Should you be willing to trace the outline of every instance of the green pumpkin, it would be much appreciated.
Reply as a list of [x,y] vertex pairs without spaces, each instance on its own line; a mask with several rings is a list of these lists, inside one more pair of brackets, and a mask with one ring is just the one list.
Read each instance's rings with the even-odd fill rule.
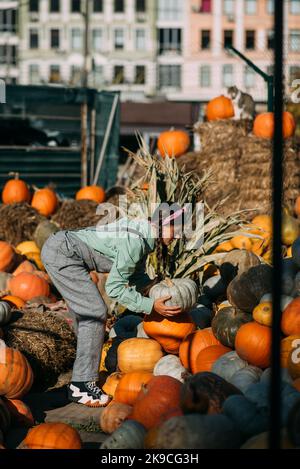
[[38,224],[34,233],[33,238],[35,242],[39,248],[41,250],[44,244],[51,235],[59,231],[59,227],[54,223],[48,220],[44,220]]
[[144,439],[146,435],[146,431],[143,426],[139,423],[135,421],[131,420],[125,420],[119,428],[102,443],[100,449],[143,449],[144,443]]
[[0,326],[3,326],[9,323],[11,319],[12,315],[12,309],[10,305],[6,302],[4,301],[0,301]]
[[262,370],[260,368],[250,365],[237,371],[232,377],[230,381],[231,383],[243,392],[245,392],[251,384],[255,384],[255,383],[259,382],[262,374]]
[[212,329],[215,336],[223,345],[234,349],[235,339],[236,335],[239,329],[243,324],[253,321],[252,315],[245,312],[239,310],[233,307],[224,307],[218,311],[214,318],[212,322]]

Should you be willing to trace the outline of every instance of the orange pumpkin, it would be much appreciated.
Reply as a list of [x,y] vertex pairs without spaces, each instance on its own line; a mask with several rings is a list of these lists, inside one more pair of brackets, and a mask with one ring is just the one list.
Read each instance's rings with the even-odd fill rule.
[[114,373],[113,373],[107,378],[105,383],[102,388],[102,389],[106,394],[112,396],[110,397],[114,397],[116,389],[124,373],[116,372]]
[[253,311],[253,319],[260,324],[271,327],[272,325],[272,302],[263,302],[259,304],[258,304]]
[[35,253],[40,254],[40,250],[36,243],[33,241],[24,241],[22,242],[16,246],[16,251],[25,256],[28,254]]
[[153,377],[152,373],[140,371],[141,372],[132,372],[124,374],[121,378],[115,392],[114,399],[118,402],[129,405],[133,405],[143,385],[145,385]]
[[157,145],[158,145],[158,149],[162,157],[168,156],[171,157],[178,157],[187,152],[190,145],[190,138],[186,131],[171,129],[170,131],[162,132],[159,137]]
[[23,426],[28,426],[30,427],[34,425],[34,419],[32,413],[30,409],[25,403],[20,400],[14,399],[6,399],[5,403],[11,415],[13,420],[18,424],[22,425]]
[[295,209],[294,207],[295,214],[298,216],[296,217],[300,217],[300,195],[299,195],[296,200],[295,205]]
[[57,195],[54,191],[49,188],[45,188],[36,190],[34,194],[32,199],[31,206],[37,210],[41,215],[48,217],[54,213],[57,207],[58,203]]
[[76,195],[76,200],[92,200],[100,204],[101,203],[105,202],[106,197],[105,192],[105,191],[102,187],[98,186],[86,186],[78,191]]
[[281,320],[281,328],[284,334],[288,336],[296,334],[300,334],[300,297],[297,297],[287,306],[283,312]]
[[202,330],[198,330],[188,335],[183,341],[180,346],[179,351],[179,356],[182,363],[185,368],[192,371],[194,374],[196,371],[196,361],[199,353],[204,349],[210,346],[217,345],[222,345],[216,338],[213,333],[211,328],[207,328]]
[[231,242],[232,241],[225,241],[218,245],[216,249],[215,250],[216,253],[221,252],[229,252],[233,250],[234,248]]
[[27,260],[21,263],[13,273],[13,276],[15,276],[19,274],[24,272],[28,272],[33,273],[36,269],[34,265],[30,262]]
[[150,337],[154,338],[163,348],[167,353],[177,354],[182,341],[187,335],[195,330],[196,326],[189,314],[185,313],[169,318],[164,317],[155,312],[146,316],[143,323],[143,327],[146,334]]
[[19,309],[23,308],[25,305],[25,301],[20,298],[15,296],[7,295],[8,296],[4,296],[1,300],[5,301],[11,305],[11,306],[16,308]]
[[234,117],[235,114],[233,105],[231,99],[230,99],[222,95],[215,98],[210,101],[207,106],[206,111],[206,116],[208,121],[218,120],[223,119],[228,119]]
[[48,282],[44,279],[40,277],[33,273],[23,272],[12,278],[9,283],[9,286],[11,294],[20,298],[25,301],[27,301],[35,297],[42,296],[48,297],[50,294],[50,288]]
[[128,373],[134,371],[143,371],[152,372],[156,364],[163,356],[163,352],[159,343],[155,340],[143,338],[132,338],[123,341],[118,347],[117,355],[118,357],[118,366],[121,372]]
[[0,272],[8,272],[12,270],[14,266],[16,259],[16,255],[14,250],[12,246],[8,243],[4,241],[0,241]]
[[282,339],[281,344],[281,365],[284,369],[288,367],[288,359],[291,352],[293,350],[300,346],[300,334],[296,335],[291,335]]
[[110,434],[117,430],[126,419],[131,414],[132,410],[132,406],[130,406],[122,403],[114,401],[109,402],[111,403],[105,408],[101,414],[100,419],[100,426],[101,430],[105,433]]
[[194,373],[197,373],[207,371],[211,371],[213,365],[217,359],[228,352],[233,351],[228,347],[221,345],[214,345],[205,348],[198,354],[196,359]]
[[31,367],[23,354],[17,350],[12,348],[5,347],[0,349],[0,394],[8,399],[21,399],[30,389],[33,382],[33,373]]
[[3,204],[12,204],[22,202],[30,202],[30,192],[26,183],[19,179],[19,174],[14,172],[14,179],[9,180],[5,185],[2,194],[2,198]]
[[[274,135],[275,122],[274,119],[274,113],[270,112],[260,114],[256,117],[254,121],[253,132],[255,136],[262,138],[272,139]],[[289,138],[293,136],[295,132],[296,126],[295,120],[293,116],[290,112],[283,112],[283,138]]]
[[239,236],[236,236],[231,239],[231,243],[235,249],[240,249],[251,250],[252,248],[252,243],[250,238],[246,236],[241,235],[237,235]]
[[133,410],[129,417],[130,418],[142,424],[147,430],[159,424],[162,415],[170,409],[172,409],[180,407],[180,395],[182,384],[175,378],[168,376],[155,376],[144,386],[143,386],[139,394],[133,407]]
[[254,234],[257,234],[261,236],[265,237],[269,236],[272,232],[272,220],[271,216],[263,214],[264,215],[259,215],[255,217],[254,218],[251,223],[254,229],[250,231]]
[[266,368],[270,366],[271,356],[271,328],[264,326],[254,321],[245,324],[240,327],[237,333],[235,341],[235,348],[238,355],[243,359],[247,361],[252,365],[262,368]]
[[27,435],[24,441],[25,446],[29,449],[67,449],[74,450],[82,448],[82,443],[78,432],[74,428],[67,424],[63,423],[43,423],[31,429]]

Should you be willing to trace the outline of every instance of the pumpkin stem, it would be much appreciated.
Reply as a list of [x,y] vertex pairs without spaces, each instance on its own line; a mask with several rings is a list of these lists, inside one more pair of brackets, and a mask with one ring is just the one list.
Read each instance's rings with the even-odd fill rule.
[[165,280],[165,284],[166,283],[168,287],[173,287],[174,285],[174,284],[170,278],[166,278]]
[[9,176],[13,176],[15,180],[19,180],[19,173],[17,172],[9,172],[8,174]]

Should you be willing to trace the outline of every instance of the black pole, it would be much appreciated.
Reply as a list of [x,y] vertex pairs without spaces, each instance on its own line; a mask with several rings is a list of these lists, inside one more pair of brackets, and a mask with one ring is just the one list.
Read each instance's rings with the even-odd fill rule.
[[283,176],[282,163],[283,165],[283,144],[282,125],[283,103],[283,35],[284,13],[284,0],[274,0],[275,22],[275,64],[274,83],[275,95],[274,100],[275,122],[275,128],[273,146],[273,282],[272,289],[273,313],[272,336],[272,364],[270,394],[271,402],[270,425],[270,449],[280,449],[281,423],[281,379],[280,356],[281,327],[281,287],[282,265],[281,240],[282,208]]

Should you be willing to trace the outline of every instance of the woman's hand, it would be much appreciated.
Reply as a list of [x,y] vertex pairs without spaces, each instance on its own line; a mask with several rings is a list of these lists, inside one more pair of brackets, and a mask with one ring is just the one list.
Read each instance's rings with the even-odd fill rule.
[[165,317],[171,317],[176,315],[182,313],[182,308],[178,306],[168,306],[164,303],[172,298],[171,296],[167,296],[167,297],[160,298],[156,300],[155,300],[153,308],[154,311],[161,315]]

